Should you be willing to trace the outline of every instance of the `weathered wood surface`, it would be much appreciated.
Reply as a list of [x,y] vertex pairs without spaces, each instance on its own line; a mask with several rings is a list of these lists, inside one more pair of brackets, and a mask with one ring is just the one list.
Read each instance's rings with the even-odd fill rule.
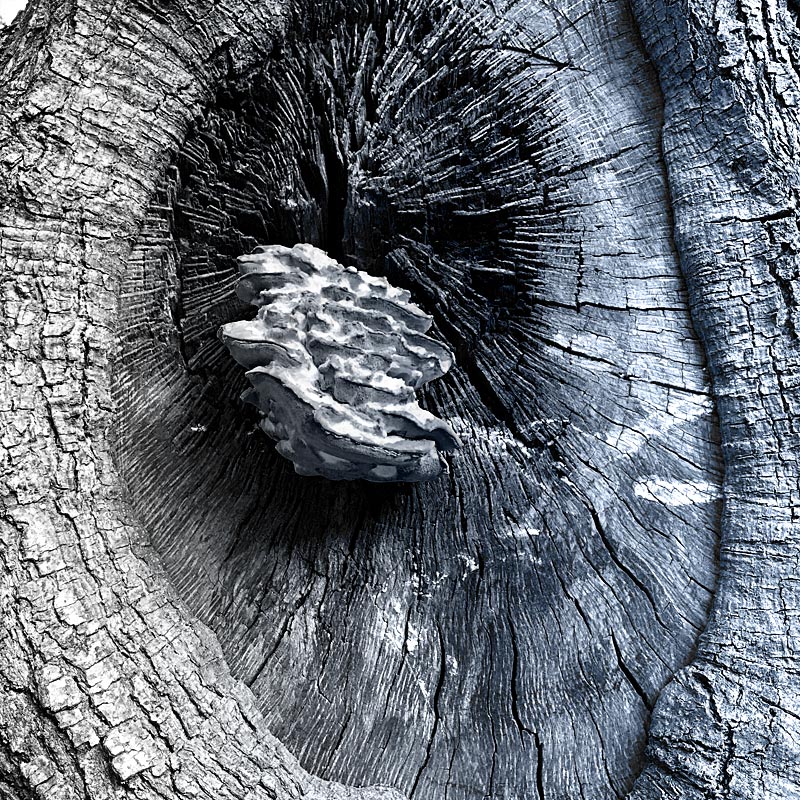
[[[649,710],[661,687],[688,658],[707,611],[713,580],[719,480],[712,407],[671,238],[672,227],[659,147],[660,97],[624,5],[587,6],[550,10],[532,2],[508,9],[412,3],[397,6],[391,28],[387,6],[356,8],[339,20],[305,15],[257,74],[230,80],[189,136],[134,251],[124,285],[118,373],[119,462],[138,512],[189,606],[216,632],[234,672],[252,688],[271,727],[311,771],[350,783],[389,782],[414,797],[616,797],[630,788],[640,757]],[[298,479],[263,443],[237,397],[245,384],[215,337],[216,326],[245,311],[232,299],[236,256],[261,241],[290,243],[307,240],[413,291],[457,355],[457,368],[425,394],[430,408],[454,425],[465,447],[450,460],[450,478],[428,486],[387,490]]]
[[[34,0],[25,19],[7,33],[0,61],[3,296],[3,614],[0,681],[0,791],[12,796],[238,797],[346,796],[348,789],[312,780],[267,728],[314,774],[354,785],[386,783],[415,798],[612,798],[626,795],[640,771],[650,712],[665,683],[692,659],[660,699],[635,797],[793,797],[797,790],[796,555],[791,511],[797,491],[793,308],[797,124],[791,104],[796,21],[784,7],[633,4],[638,27],[624,2],[275,4],[238,2],[116,5],[82,0],[53,9]],[[270,450],[237,398],[245,382],[215,337],[217,326],[247,313],[233,300],[234,256],[264,242],[316,242],[337,257],[410,289],[456,352],[459,367],[425,394],[425,404],[455,427],[467,446],[450,460],[450,475],[427,486],[393,489],[299,478]],[[727,468],[725,516],[720,520],[721,461],[711,394],[690,307],[714,377]],[[710,624],[694,653],[710,604],[722,531],[721,583]],[[645,47],[660,73],[663,101]]]
[[719,413],[725,466],[725,509],[721,527],[720,578],[712,614],[693,661],[660,700],[651,731],[650,759],[632,797],[733,798],[791,798],[800,796],[799,591],[800,525],[798,521],[798,433],[800,345],[797,335],[798,234],[800,57],[797,10],[793,3],[743,1],[736,3],[635,3],[642,31],[658,69],[665,95],[664,147],[676,221],[676,238],[691,297],[694,319],[707,351]]

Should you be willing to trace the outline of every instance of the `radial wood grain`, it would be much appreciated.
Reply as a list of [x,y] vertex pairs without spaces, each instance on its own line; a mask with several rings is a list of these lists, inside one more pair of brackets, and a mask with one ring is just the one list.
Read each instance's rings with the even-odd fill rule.
[[[354,784],[387,782],[418,798],[611,798],[624,795],[638,771],[650,709],[663,684],[690,658],[713,588],[720,471],[710,392],[676,257],[660,150],[661,99],[624,3],[421,4],[409,2],[299,8],[286,39],[255,71],[230,78],[191,129],[134,246],[123,285],[116,367],[117,457],[135,508],[189,607],[216,632],[233,672],[251,687],[271,728],[313,773]],[[307,241],[406,288],[436,320],[435,333],[456,351],[457,368],[424,395],[428,408],[451,423],[466,445],[450,459],[450,474],[431,485],[390,489],[297,478],[254,430],[255,417],[237,400],[245,382],[215,337],[217,325],[248,314],[234,299],[235,256],[257,244]]]

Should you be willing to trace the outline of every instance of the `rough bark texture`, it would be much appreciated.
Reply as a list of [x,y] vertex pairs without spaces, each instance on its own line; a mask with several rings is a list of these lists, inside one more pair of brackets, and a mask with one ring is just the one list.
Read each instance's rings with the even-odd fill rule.
[[[6,35],[0,56],[3,301],[2,422],[2,646],[0,650],[0,792],[13,797],[250,797],[349,796],[341,785],[387,784],[415,798],[608,798],[793,797],[798,791],[796,460],[797,350],[794,291],[797,233],[796,19],[777,4],[558,2],[169,3],[35,2]],[[236,256],[257,244],[311,241],[341,260],[408,288],[436,321],[433,332],[456,352],[457,367],[425,393],[425,406],[452,425],[466,446],[449,459],[449,475],[424,486],[386,488],[299,478],[253,430],[256,419],[237,399],[246,383],[215,336],[218,325],[247,315],[233,298]],[[707,352],[722,433],[721,451],[701,340]],[[705,631],[716,574],[720,533],[720,587]]]
[[800,403],[797,283],[800,240],[798,233],[800,57],[797,10],[776,1],[707,4],[691,2],[637,5],[638,17],[665,93],[664,147],[676,219],[676,238],[688,284],[695,322],[707,350],[720,420],[725,467],[725,505],[721,528],[720,575],[714,607],[691,667],[682,672],[660,699],[651,730],[649,761],[632,797],[733,798],[787,798],[800,796],[800,739],[798,555],[798,413]]
[[172,5],[167,16],[137,4],[125,9],[102,3],[34,4],[7,38],[2,62],[3,113],[0,146],[3,209],[0,248],[4,264],[3,303],[2,515],[3,571],[0,695],[0,792],[8,797],[252,797],[349,796],[349,792],[311,780],[267,730],[250,694],[231,677],[212,633],[189,616],[132,517],[111,459],[107,436],[114,422],[110,393],[110,356],[113,350],[120,276],[156,181],[184,132],[187,112],[203,102],[223,67],[216,54],[241,47],[244,53],[270,45],[279,29],[278,9],[266,4]]

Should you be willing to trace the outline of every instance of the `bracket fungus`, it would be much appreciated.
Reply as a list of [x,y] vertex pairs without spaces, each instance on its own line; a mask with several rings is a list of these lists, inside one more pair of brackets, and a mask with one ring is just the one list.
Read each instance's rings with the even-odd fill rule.
[[452,364],[452,354],[445,346],[426,335],[433,319],[410,301],[410,293],[391,286],[386,280],[342,265],[311,245],[301,244],[294,247],[264,246],[238,259],[240,272],[237,294],[241,300],[259,308],[256,319],[225,324],[219,336],[237,362],[245,368],[252,387],[242,397],[262,412],[261,429],[277,442],[277,452],[294,463],[297,474],[332,479],[415,482],[435,478],[443,470],[438,451],[453,451],[459,443],[450,425],[418,406],[415,391],[431,380],[445,374]]

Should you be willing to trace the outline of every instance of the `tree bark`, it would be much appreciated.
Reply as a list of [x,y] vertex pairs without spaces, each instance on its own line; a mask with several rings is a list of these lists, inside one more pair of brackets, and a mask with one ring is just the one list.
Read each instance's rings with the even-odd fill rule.
[[[0,791],[12,797],[106,796],[520,798],[792,797],[798,790],[796,659],[796,351],[796,19],[784,6],[560,2],[174,3],[77,1],[61,6],[35,0],[5,35],[2,51],[3,309],[3,614],[0,683]],[[422,402],[453,426],[465,444],[438,482],[386,488],[297,477],[255,430],[256,418],[237,399],[246,382],[215,336],[219,325],[248,314],[234,298],[235,256],[258,244],[302,241],[407,289],[436,321],[434,332],[456,352],[457,367],[425,391]]]
[[680,673],[660,699],[650,732],[649,760],[632,797],[794,797],[800,793],[800,696],[797,691],[798,596],[796,570],[798,555],[798,366],[797,309],[798,217],[798,8],[780,3],[722,3],[710,7],[690,2],[636,7],[642,30],[660,75],[665,97],[664,148],[676,221],[676,239],[688,285],[695,322],[707,352],[719,416],[725,465],[725,505],[721,525],[720,575],[712,612],[691,666]]

